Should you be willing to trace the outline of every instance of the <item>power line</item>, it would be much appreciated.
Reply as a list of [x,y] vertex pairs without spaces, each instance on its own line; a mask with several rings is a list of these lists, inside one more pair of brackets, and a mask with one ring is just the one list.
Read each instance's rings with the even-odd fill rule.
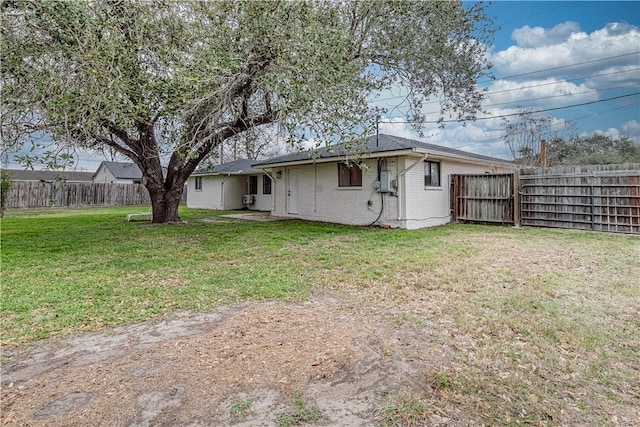
[[[485,95],[489,95],[520,90],[522,90],[550,85],[561,84],[565,82],[569,82],[591,78],[601,77],[632,72],[636,71],[640,71],[640,68],[633,68],[626,70],[618,71],[614,72],[597,74],[573,78],[554,82],[542,83],[534,85],[520,87],[511,89],[507,89],[496,91],[490,91],[482,93]],[[410,96],[407,94],[405,95],[400,95],[392,97],[372,100],[372,102],[379,102],[403,98]],[[439,103],[441,101],[428,101],[423,103],[422,105]]]
[[521,90],[551,85],[561,84],[565,82],[570,82],[583,79],[600,77],[627,73],[636,71],[640,71],[640,68],[634,68],[626,70],[592,75],[579,77],[575,78],[552,82],[538,84],[529,86],[525,86],[511,89],[506,89],[498,91],[490,91],[483,93],[490,95],[500,93],[509,92],[517,90]]
[[637,51],[629,53],[603,58],[576,63],[563,66],[554,67],[540,70],[512,75],[485,81],[477,82],[480,83],[491,82],[510,79],[516,77],[518,77],[550,71],[569,68],[577,66],[582,65],[604,61],[607,61],[612,59],[616,59],[628,56],[640,54],[640,51]]
[[568,121],[573,122],[574,122],[588,118],[594,117],[599,115],[608,113],[614,111],[633,107],[638,108],[639,104],[637,103],[632,103],[626,105],[606,110],[597,112],[576,118],[571,119],[567,119]]
[[[593,101],[570,105],[569,106],[549,108],[540,110],[532,111],[532,114],[559,110],[571,108],[599,103],[623,98],[638,95],[640,95],[640,92],[634,92],[636,93],[627,94],[608,98],[600,100]],[[476,120],[482,120],[494,118],[500,118],[513,116],[521,114],[519,113],[511,113],[513,114],[508,114],[490,117],[479,118]]]
[[[609,88],[600,89],[592,91],[586,91],[547,96],[543,97],[522,99],[523,100],[518,100],[489,104],[485,104],[481,107],[492,107],[504,105],[513,104],[557,98],[563,97],[567,97],[585,94],[598,93],[615,90],[631,88],[636,88],[639,86],[635,85],[630,85],[620,86]],[[410,108],[406,105],[404,106],[397,106],[391,111],[397,111],[402,114],[401,108]]]
[[[621,95],[604,99],[592,101],[560,107],[556,107],[532,111],[529,112],[532,114],[553,111],[577,107],[610,101],[637,95],[640,95],[640,92],[636,92],[629,94]],[[473,121],[486,120],[498,118],[503,118],[521,115],[521,111],[517,113],[513,113],[493,116],[475,118],[468,120],[452,120],[430,121],[419,122],[407,121],[379,121],[379,123],[429,123],[433,124],[444,123],[458,123],[468,121]]]
[[545,10],[525,16],[506,22],[499,24],[500,27],[504,25],[512,24],[513,23],[536,16],[544,14],[548,12],[554,11],[574,4],[577,2],[562,2],[562,5],[560,6]]
[[[609,112],[632,107],[638,107],[639,103],[628,104],[623,106],[610,109],[595,113],[587,115],[572,119],[567,119],[567,122],[575,122],[587,118],[593,117],[601,114],[605,114]],[[453,148],[460,149],[476,145],[483,144],[490,144],[501,141],[499,138],[494,140],[487,140],[479,142],[475,142],[467,144],[461,146],[451,147]]]
[[596,93],[628,88],[637,88],[637,85],[628,85],[624,86],[620,86],[611,88],[600,89],[593,91],[587,91],[556,95],[546,96],[547,97],[530,98],[523,100],[512,101],[499,103],[489,104],[483,105],[483,107],[489,107],[510,104],[518,103],[522,102],[535,101],[554,98],[574,96],[584,94]]

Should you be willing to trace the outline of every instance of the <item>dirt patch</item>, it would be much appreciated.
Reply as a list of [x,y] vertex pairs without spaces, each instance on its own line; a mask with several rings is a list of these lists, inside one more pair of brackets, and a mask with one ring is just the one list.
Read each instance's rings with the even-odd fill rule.
[[207,223],[228,223],[232,221],[224,220],[214,217],[207,217],[199,220],[199,221]]
[[273,216],[271,214],[262,212],[262,213],[233,214],[222,215],[222,217],[243,220],[264,222],[279,221],[285,221],[291,219],[289,218]]
[[[205,315],[177,315],[156,323],[141,323],[5,351],[3,357],[11,361],[3,366],[2,385],[2,403],[3,425],[136,425],[274,425],[278,416],[292,409],[293,396],[298,393],[310,404],[321,410],[324,416],[318,425],[371,425],[389,393],[409,388],[421,369],[420,365],[393,357],[389,349],[398,344],[392,330],[350,310],[331,298],[321,298],[302,305],[279,303],[254,303],[222,308]],[[247,402],[248,409],[240,416],[234,410],[240,402]]]

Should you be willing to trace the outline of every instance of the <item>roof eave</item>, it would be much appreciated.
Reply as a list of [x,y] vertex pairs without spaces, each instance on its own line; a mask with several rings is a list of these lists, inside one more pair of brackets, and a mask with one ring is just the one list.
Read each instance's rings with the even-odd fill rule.
[[255,170],[253,171],[249,171],[229,172],[194,172],[190,175],[193,176],[234,176],[249,175],[263,173],[265,172],[261,170]]
[[[336,156],[296,160],[292,161],[269,163],[258,165],[254,165],[254,167],[262,169],[301,165],[319,163],[327,163],[339,161],[346,159],[347,155],[334,155]],[[404,155],[410,155],[416,150],[410,149],[401,149],[403,150],[383,151],[365,153],[359,158],[368,159],[382,157],[394,157]]]
[[430,150],[416,147],[413,151],[421,155],[427,154],[432,155],[438,158],[442,158],[459,160],[472,163],[476,163],[480,162],[488,164],[498,165],[503,166],[510,166],[516,168],[516,165],[506,160],[496,159],[485,159],[472,156],[467,156],[435,150]]

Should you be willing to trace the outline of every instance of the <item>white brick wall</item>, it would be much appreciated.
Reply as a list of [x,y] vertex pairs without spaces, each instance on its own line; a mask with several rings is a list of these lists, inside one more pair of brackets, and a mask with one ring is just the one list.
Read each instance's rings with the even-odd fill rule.
[[270,173],[275,179],[272,184],[272,195],[274,199],[273,203],[272,214],[278,216],[286,216],[286,172],[285,168],[277,168],[269,171]]
[[[275,199],[274,215],[354,225],[366,225],[374,222],[380,213],[381,206],[381,194],[374,190],[374,183],[377,179],[377,160],[366,160],[369,170],[363,171],[363,187],[342,188],[338,186],[338,167],[336,162],[294,166],[272,170],[272,174],[276,176],[278,169],[282,172],[281,177],[276,179],[273,185],[273,192]],[[510,169],[497,170],[495,167],[429,157],[429,160],[441,161],[441,187],[424,187],[424,161],[419,157],[403,157],[401,158],[388,158],[382,168],[390,171],[392,180],[399,180],[399,190],[397,195],[384,194],[384,212],[377,223],[413,229],[450,223],[449,175],[461,173],[510,172]],[[298,170],[298,214],[289,214],[288,178],[290,169]],[[373,206],[367,206],[370,199]],[[398,210],[399,202],[402,209]]]
[[230,210],[247,208],[251,210],[270,211],[273,204],[271,195],[266,195],[262,194],[262,175],[258,176],[258,193],[255,198],[255,203],[246,207],[242,201],[243,195],[248,194],[248,176],[244,175],[239,176],[235,175],[229,176],[216,175],[212,176],[202,176],[202,190],[195,190],[195,177],[188,178],[187,199],[187,207],[194,208],[220,210]]
[[[272,185],[272,193],[268,195],[263,194],[263,179],[270,179],[265,174],[258,175],[257,190],[257,194],[253,196],[255,196],[255,201],[253,204],[245,206],[250,210],[261,211],[271,211],[273,206],[273,182]],[[246,187],[248,190],[248,177],[246,177]]]
[[[297,166],[283,168],[281,178],[276,178],[274,188],[275,204],[274,215],[294,217],[311,220],[357,225],[363,225],[370,224],[378,218],[381,206],[381,194],[374,190],[374,183],[377,179],[377,164],[374,159],[366,162],[369,169],[363,171],[363,182],[361,187],[338,187],[338,167],[336,162]],[[291,169],[298,169],[298,214],[289,214],[289,187],[288,178]],[[385,193],[384,198],[385,207],[381,221],[386,221],[394,216],[397,209],[397,198]],[[395,179],[395,169],[391,170],[388,166],[392,173],[392,179]],[[370,199],[372,206],[367,205]],[[272,172],[277,173],[277,169]]]
[[195,190],[195,177],[189,177],[187,184],[187,206],[191,208],[223,210],[223,201],[221,197],[221,182],[227,177],[215,176],[202,176],[202,190]]
[[[407,229],[414,229],[445,224],[451,221],[450,202],[450,176],[454,174],[495,173],[503,173],[514,172],[508,168],[497,168],[493,166],[482,165],[432,157],[427,158],[431,161],[440,161],[441,173],[441,187],[424,187],[424,163],[422,162],[406,174],[406,213],[402,219]],[[407,159],[407,163],[411,163],[412,159]]]
[[224,181],[222,184],[222,190],[224,198],[224,205],[221,209],[225,210],[240,209],[244,208],[245,206],[242,201],[242,197],[247,191],[247,185],[246,183],[247,177],[241,175],[239,176],[231,176],[225,177]]

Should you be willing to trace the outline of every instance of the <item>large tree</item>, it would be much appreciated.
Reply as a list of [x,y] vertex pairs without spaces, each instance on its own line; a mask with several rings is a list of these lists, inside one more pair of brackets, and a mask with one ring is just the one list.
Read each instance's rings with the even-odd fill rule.
[[535,117],[532,112],[527,110],[521,110],[517,115],[510,118],[503,119],[502,124],[504,131],[502,138],[514,162],[524,166],[539,166],[541,163],[541,145],[542,141],[549,142],[555,140],[562,139],[562,135],[572,131],[573,127],[568,125],[566,122],[554,124],[551,117]]
[[18,147],[33,132],[47,132],[55,141],[95,150],[107,146],[135,162],[143,172],[143,182],[151,196],[154,222],[179,221],[177,209],[184,184],[197,165],[218,146],[263,125],[276,125],[293,141],[311,135],[317,142],[331,142],[348,135],[361,135],[370,132],[385,108],[370,104],[370,94],[401,85],[408,91],[409,117],[417,128],[424,120],[421,102],[435,95],[441,102],[442,111],[461,119],[471,119],[480,107],[481,95],[475,85],[477,78],[486,74],[489,67],[484,49],[493,33],[481,1],[465,9],[461,2],[427,1],[144,1],[110,0],[63,1],[55,0],[2,0],[1,66],[2,74],[2,142]]
[[628,136],[613,137],[599,133],[594,134],[578,136],[568,139],[557,138],[550,142],[548,152],[549,166],[562,165],[610,164],[636,163],[640,163],[640,145],[636,144]]

